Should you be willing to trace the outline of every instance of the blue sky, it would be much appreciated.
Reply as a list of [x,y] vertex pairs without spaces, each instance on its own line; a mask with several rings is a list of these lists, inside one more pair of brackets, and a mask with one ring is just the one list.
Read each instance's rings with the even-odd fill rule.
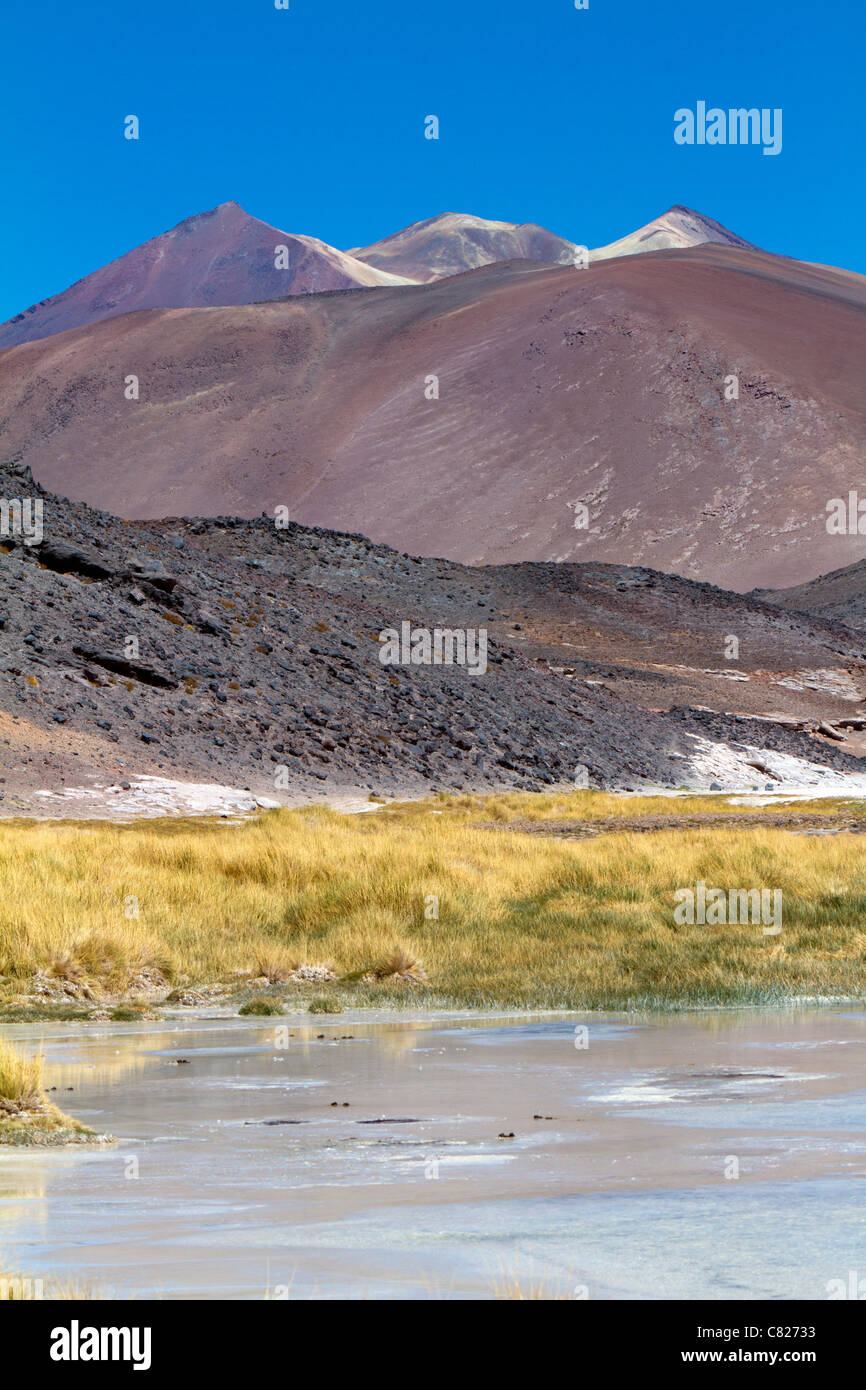
[[[341,248],[364,244],[442,210],[515,221],[534,221],[590,247],[615,239],[679,202],[697,208],[767,249],[866,272],[861,232],[864,221],[864,0],[730,0],[720,5],[593,0],[585,12],[566,0],[291,0],[288,12],[275,10],[273,0],[141,0],[140,4],[47,1],[8,8],[1,29],[0,124],[4,214],[0,222],[0,321],[184,218],[229,199],[286,231],[313,234]],[[673,112],[701,100],[720,107],[783,108],[783,152],[768,158],[756,147],[682,147],[673,142]],[[123,119],[132,113],[142,121],[139,142],[123,139]],[[424,140],[424,117],[440,117],[440,141]]]

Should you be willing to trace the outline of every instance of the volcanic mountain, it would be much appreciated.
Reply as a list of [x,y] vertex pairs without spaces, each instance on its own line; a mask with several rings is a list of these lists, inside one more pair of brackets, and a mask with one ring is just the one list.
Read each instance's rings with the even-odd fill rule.
[[27,309],[0,327],[0,348],[44,337],[137,309],[236,305],[312,292],[403,283],[402,278],[373,268],[312,237],[288,234],[248,215],[234,202],[227,202],[211,210],[189,218],[77,282],[68,289]]
[[710,243],[756,250],[754,246],[712,219],[681,205],[675,205],[658,218],[624,237],[591,252],[591,261],[668,249],[681,249]]
[[[566,265],[579,263],[584,249],[535,225],[490,221],[469,215],[448,213],[413,225],[374,245],[344,253],[311,236],[289,234],[248,215],[236,202],[229,202],[191,217],[80,280],[66,290],[28,308],[0,326],[0,349],[140,309],[226,306],[274,300],[300,294],[433,281],[485,265],[519,259]],[[749,246],[717,223],[685,208],[674,208],[652,224],[592,254],[594,259],[717,240],[727,245]]]
[[[534,224],[520,224],[492,221],[466,214],[447,213],[410,226],[370,246],[352,249],[349,254],[382,270],[393,272],[419,282],[426,282],[498,262],[521,259],[573,266],[580,260],[582,248]],[[712,219],[682,206],[675,206],[649,224],[608,245],[589,252],[590,261],[666,249],[678,249],[710,243],[753,249],[750,244]]]
[[[225,513],[252,516],[281,505],[300,523],[358,532],[403,551],[469,563],[588,560],[645,565],[738,589],[790,586],[863,557],[862,537],[827,534],[827,498],[846,497],[866,450],[866,419],[861,366],[866,351],[866,279],[722,243],[694,247],[603,260],[583,269],[516,262],[493,265],[432,283],[310,295],[236,307],[154,310],[123,315],[0,353],[0,433],[8,453],[18,449],[43,484],[127,517]],[[129,400],[123,384],[131,373],[139,380],[139,400]]]
[[518,224],[489,220],[467,214],[446,213],[414,224],[370,246],[352,249],[348,254],[379,269],[407,277],[418,282],[428,282],[498,262],[523,259],[574,266],[579,247],[535,224]]
[[[866,725],[860,705],[866,680],[861,637],[841,625],[649,570],[607,565],[522,565],[479,569],[405,555],[355,535],[234,517],[129,523],[41,490],[24,464],[0,464],[0,494],[42,506],[42,537],[6,528],[0,557],[0,814],[105,814],[179,808],[171,788],[214,795],[233,788],[272,803],[334,794],[571,785],[578,766],[594,784],[752,788],[803,781],[833,788],[838,774],[863,770],[851,732]],[[405,624],[486,634],[486,661],[473,672],[459,664],[382,664],[382,634]],[[726,634],[741,634],[735,660]]]

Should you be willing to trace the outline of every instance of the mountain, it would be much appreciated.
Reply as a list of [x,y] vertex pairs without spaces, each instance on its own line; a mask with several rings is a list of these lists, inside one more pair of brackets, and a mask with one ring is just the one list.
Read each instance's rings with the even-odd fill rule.
[[[168,308],[219,307],[275,300],[300,294],[429,282],[490,264],[521,259],[568,266],[579,262],[582,248],[536,225],[491,221],[465,214],[448,213],[414,224],[371,246],[342,252],[313,237],[287,233],[248,215],[236,202],[229,202],[189,218],[83,278],[64,291],[34,305],[0,325],[0,350],[136,310]],[[659,219],[618,242],[591,253],[591,260],[710,241],[745,247],[749,245],[707,217],[675,207]]]
[[404,276],[419,282],[428,282],[497,262],[525,259],[554,264],[574,264],[579,249],[576,245],[534,224],[517,224],[489,220],[467,214],[446,213],[415,223],[380,241],[365,247],[353,248],[348,254],[381,270]]
[[[575,265],[583,248],[536,225],[492,221],[465,214],[448,213],[414,224],[371,246],[342,252],[313,237],[287,233],[250,216],[235,202],[229,202],[189,218],[83,278],[64,291],[26,309],[0,326],[0,350],[139,309],[218,307],[275,300],[298,294],[429,282],[495,263],[523,259],[551,264]],[[591,254],[591,260],[710,241],[745,247],[750,245],[708,218],[677,206],[645,228]],[[277,266],[279,246],[285,265]]]
[[866,628],[866,560],[859,560],[853,564],[788,589],[776,590],[756,590],[751,597],[763,602],[779,605],[799,613],[809,614],[827,620],[837,620],[856,630]]
[[[219,809],[245,792],[265,803],[348,793],[419,794],[431,789],[571,786],[579,764],[594,784],[747,788],[826,779],[863,768],[846,736],[814,737],[786,726],[798,719],[849,715],[866,679],[861,636],[837,624],[796,616],[748,598],[647,570],[605,565],[527,565],[481,569],[404,555],[354,535],[228,516],[168,523],[128,523],[39,489],[23,464],[0,464],[0,495],[41,500],[46,535],[33,546],[12,533],[0,543],[0,814],[118,815],[178,809],[185,796]],[[379,634],[409,619],[416,626],[486,633],[486,659],[473,675],[462,665],[382,665]],[[720,669],[724,633],[741,633],[740,661]],[[134,657],[127,649],[131,629],[139,643]],[[781,717],[740,717],[768,709]]]
[[[370,246],[351,249],[349,254],[378,268],[399,274],[419,282],[427,282],[498,262],[525,259],[551,264],[574,265],[580,256],[581,247],[534,224],[519,224],[491,221],[467,214],[447,213],[410,226]],[[712,219],[677,204],[649,224],[609,245],[589,251],[590,261],[666,249],[681,249],[710,242],[755,250],[750,244]]]
[[[0,349],[44,337],[135,310],[236,305],[305,293],[403,283],[401,278],[375,269],[312,237],[288,234],[250,216],[233,201],[189,218],[75,283],[64,291],[30,307],[0,327]],[[276,269],[276,247],[287,247],[286,269]]]
[[[158,310],[125,315],[0,353],[0,434],[7,454],[18,449],[44,485],[126,517],[229,513],[251,516],[284,504],[294,521],[362,533],[397,550],[467,563],[586,560],[644,565],[740,590],[789,586],[863,558],[862,536],[827,534],[826,499],[846,496],[859,477],[866,444],[866,415],[860,367],[866,353],[866,279],[740,248],[710,244],[601,261],[583,270],[518,262],[490,266],[429,284],[382,288],[373,293],[314,294],[240,307]],[[123,381],[131,372],[140,378],[140,400],[126,400]],[[725,400],[726,378],[738,377],[739,400]]]
[[681,205],[675,205],[658,218],[624,237],[590,252],[592,261],[669,249],[683,249],[709,243],[754,250],[756,248],[714,220]]

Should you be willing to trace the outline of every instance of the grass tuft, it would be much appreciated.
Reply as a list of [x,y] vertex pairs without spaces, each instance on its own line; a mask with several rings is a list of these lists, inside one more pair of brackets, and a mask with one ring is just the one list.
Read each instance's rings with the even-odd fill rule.
[[64,1114],[46,1098],[44,1082],[44,1059],[42,1055],[26,1056],[4,1040],[0,1038],[0,1145],[42,1145],[80,1141],[93,1135],[93,1131]]
[[338,1014],[343,1012],[343,1007],[339,1000],[333,997],[323,996],[316,996],[309,1001],[308,1008],[308,1012],[312,1014]]
[[0,1108],[5,1107],[8,1113],[13,1113],[13,1107],[20,1111],[40,1108],[43,1102],[44,1082],[44,1060],[41,1055],[27,1056],[17,1050],[9,1043],[0,1038]]
[[243,1004],[237,1012],[242,1016],[275,1016],[283,1014],[286,1010],[284,1005],[274,1000],[263,997],[254,997]]

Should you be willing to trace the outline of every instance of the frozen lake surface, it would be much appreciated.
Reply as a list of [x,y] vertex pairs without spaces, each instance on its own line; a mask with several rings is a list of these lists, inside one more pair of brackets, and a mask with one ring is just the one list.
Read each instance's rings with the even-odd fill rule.
[[341,1015],[323,1022],[210,1018],[135,1024],[6,1025],[0,1031],[28,1050],[44,1046],[54,1098],[71,1114],[119,1139],[109,1150],[0,1150],[0,1264],[30,1276],[50,1276],[96,1285],[109,1297],[358,1298],[490,1297],[513,1281],[567,1298],[826,1298],[828,1282],[866,1276],[866,1013],[855,1007],[781,1011],[736,1011],[630,1019],[620,1016]]

